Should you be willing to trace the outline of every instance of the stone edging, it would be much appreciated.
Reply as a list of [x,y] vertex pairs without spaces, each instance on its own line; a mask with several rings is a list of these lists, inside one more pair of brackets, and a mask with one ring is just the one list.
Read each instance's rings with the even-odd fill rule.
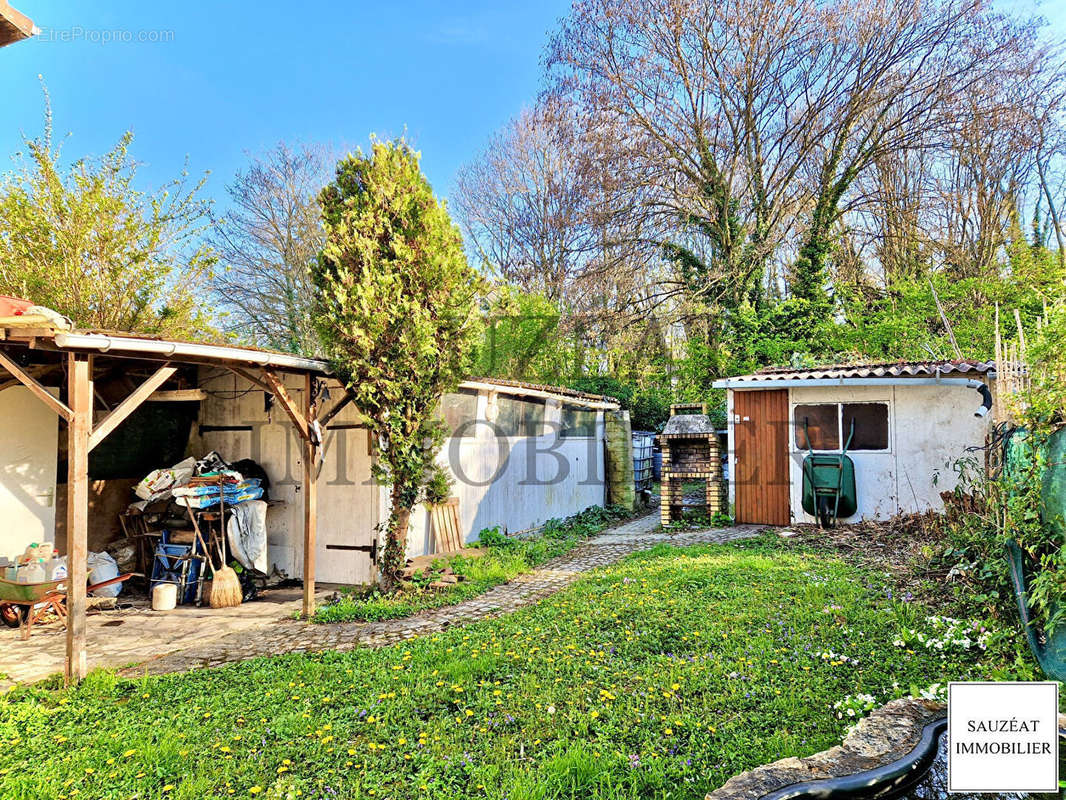
[[906,755],[917,743],[925,725],[944,715],[946,708],[943,704],[926,700],[904,698],[891,702],[876,710],[858,723],[841,745],[805,758],[786,758],[733,777],[720,788],[706,795],[706,800],[753,800],[792,784],[851,775],[888,764]]

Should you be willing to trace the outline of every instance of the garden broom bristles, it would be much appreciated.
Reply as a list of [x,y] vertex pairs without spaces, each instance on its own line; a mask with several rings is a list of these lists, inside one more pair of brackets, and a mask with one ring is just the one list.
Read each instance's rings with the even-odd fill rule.
[[211,591],[209,603],[212,608],[224,608],[237,606],[241,604],[243,594],[238,576],[234,570],[226,564],[225,538],[226,534],[224,526],[220,540],[222,564],[213,574]]
[[222,608],[238,606],[242,601],[242,592],[238,576],[231,567],[225,565],[214,571],[209,602],[212,608]]

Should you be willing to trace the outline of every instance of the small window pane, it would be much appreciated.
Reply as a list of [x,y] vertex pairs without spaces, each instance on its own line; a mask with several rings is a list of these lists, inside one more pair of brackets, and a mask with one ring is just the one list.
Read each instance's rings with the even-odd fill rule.
[[564,438],[589,437],[596,436],[597,411],[593,410],[564,406],[561,411],[561,429],[560,436]]
[[497,402],[497,415],[495,423],[498,435],[509,437],[529,437],[542,435],[545,405],[543,401],[529,400],[504,396],[499,396]]
[[477,435],[477,427],[474,423],[477,411],[477,391],[461,390],[457,393],[446,393],[441,400],[441,415],[447,427],[449,436],[454,437],[458,434],[459,438],[469,438]]
[[811,443],[814,450],[834,450],[839,448],[838,404],[819,404],[817,405],[797,405],[794,412],[795,434],[795,444],[798,449],[807,450],[809,446],[804,434],[804,422],[806,421]]
[[843,405],[843,434],[846,441],[851,429],[852,421],[854,421],[854,436],[849,449],[854,450],[888,450],[888,406],[882,403],[855,403]]

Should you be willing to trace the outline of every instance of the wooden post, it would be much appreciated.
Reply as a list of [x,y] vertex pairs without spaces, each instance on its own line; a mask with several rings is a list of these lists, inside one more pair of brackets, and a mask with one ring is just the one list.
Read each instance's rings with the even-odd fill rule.
[[[315,567],[317,511],[317,494],[315,460],[317,456],[317,449],[312,436],[308,435],[303,438],[304,542],[304,581],[303,614],[309,618],[315,612]],[[303,407],[305,424],[315,418],[312,402],[313,379],[311,373],[306,373],[304,383],[304,400]]]
[[88,482],[88,463],[89,441],[92,429],[93,402],[91,357],[87,354],[71,353],[67,355],[68,377],[68,401],[72,414],[68,427],[67,539],[67,619],[65,681],[69,685],[83,679],[87,671],[86,646],[86,618]]

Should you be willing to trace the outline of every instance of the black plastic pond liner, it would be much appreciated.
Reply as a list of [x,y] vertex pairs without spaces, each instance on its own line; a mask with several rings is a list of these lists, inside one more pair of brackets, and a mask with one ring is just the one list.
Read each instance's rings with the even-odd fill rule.
[[947,726],[946,717],[924,725],[919,741],[911,751],[899,759],[886,765],[852,775],[793,784],[762,796],[759,800],[798,800],[806,798],[816,798],[820,800],[887,798],[898,796],[918,784],[924,777],[937,758],[939,741]]

